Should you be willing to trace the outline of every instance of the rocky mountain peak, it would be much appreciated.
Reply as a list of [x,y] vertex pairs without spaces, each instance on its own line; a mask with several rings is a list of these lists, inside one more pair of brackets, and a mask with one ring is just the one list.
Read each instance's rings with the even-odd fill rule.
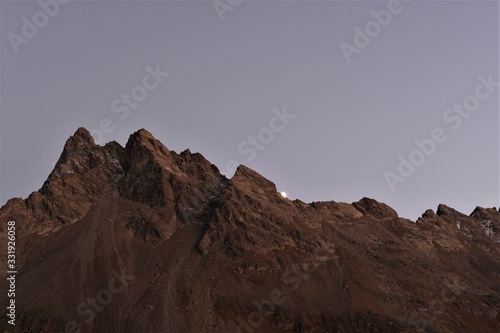
[[439,204],[437,209],[436,214],[439,216],[447,216],[445,215],[454,216],[463,216],[465,215],[452,208],[444,204]]
[[128,143],[127,141],[126,147],[133,146],[137,145],[137,144],[148,147],[152,150],[160,149],[161,146],[163,150],[169,151],[167,150],[165,146],[158,141],[150,132],[144,129],[140,129],[129,136]]
[[487,220],[488,219],[493,219],[498,216],[500,216],[500,212],[495,208],[490,208],[476,207],[474,211],[472,212],[470,216],[477,219]]
[[422,218],[436,218],[437,216],[435,212],[431,209],[426,210],[422,215]]
[[378,202],[377,200],[365,197],[360,200],[352,204],[357,210],[365,214],[373,216],[377,218],[397,218],[398,216],[397,212],[386,204]]
[[79,128],[66,142],[59,160],[55,168],[65,166],[66,168],[72,168],[74,172],[82,173],[84,170],[92,167],[92,162],[95,162],[94,155],[99,154],[99,147],[95,144],[94,140],[89,131],[84,128]]
[[72,223],[82,216],[96,200],[106,192],[110,186],[120,178],[123,172],[120,162],[122,147],[116,143],[110,143],[103,147],[96,145],[90,133],[84,128],[79,128],[66,142],[62,152],[53,170],[38,192],[32,193],[27,200],[27,204],[34,217],[40,222],[49,224],[56,228],[61,224]]
[[145,167],[149,164],[153,164],[163,169],[167,170],[171,173],[175,173],[179,172],[173,161],[171,152],[147,130],[142,129],[130,135],[130,136],[125,147],[125,153],[126,157],[124,165],[124,169],[128,172],[130,168],[134,172],[134,170],[139,170]]
[[86,141],[90,141],[94,144],[94,140],[91,134],[87,129],[83,127],[79,127],[75,132],[70,138],[71,139],[80,139]]
[[232,179],[231,180],[231,184],[238,187],[245,188],[249,190],[256,190],[263,191],[269,194],[276,195],[277,191],[276,186],[273,182],[264,177],[255,171],[243,165],[239,165]]

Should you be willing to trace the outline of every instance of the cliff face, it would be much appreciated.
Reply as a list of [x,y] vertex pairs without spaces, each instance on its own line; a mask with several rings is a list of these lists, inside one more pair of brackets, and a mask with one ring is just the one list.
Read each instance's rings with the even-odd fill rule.
[[[79,129],[67,142],[53,171],[41,188],[26,199],[11,199],[0,211],[1,240],[6,241],[6,221],[16,220],[18,273],[16,282],[17,324],[14,328],[2,320],[0,328],[7,332],[197,332],[500,332],[500,211],[478,207],[469,217],[441,204],[436,211],[428,210],[415,223],[401,218],[387,205],[368,198],[352,203],[291,201],[278,194],[273,183],[247,167],[241,165],[229,181],[203,156],[186,151],[180,154],[170,151],[147,131],[141,130],[131,135],[125,148],[113,141],[102,147],[95,144],[87,130]],[[6,266],[6,250],[3,246],[0,264]],[[7,304],[6,293],[1,293],[1,303]],[[6,288],[6,280],[2,278],[1,287]],[[1,315],[7,318],[4,306]]]

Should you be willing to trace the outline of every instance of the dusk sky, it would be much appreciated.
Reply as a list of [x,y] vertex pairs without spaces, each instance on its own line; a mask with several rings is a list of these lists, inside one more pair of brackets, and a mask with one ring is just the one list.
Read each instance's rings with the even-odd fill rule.
[[469,215],[476,206],[498,207],[500,199],[499,132],[499,1],[260,1],[244,0],[168,1],[45,1],[0,1],[0,206],[13,197],[26,197],[41,187],[59,156],[66,140],[80,127],[86,127],[100,144],[115,140],[124,146],[130,134],[144,127],[171,150],[200,152],[230,178],[234,172],[231,161],[250,167],[275,183],[291,200],[353,202],[367,196],[391,205],[401,216],[416,220],[425,210],[443,203]]

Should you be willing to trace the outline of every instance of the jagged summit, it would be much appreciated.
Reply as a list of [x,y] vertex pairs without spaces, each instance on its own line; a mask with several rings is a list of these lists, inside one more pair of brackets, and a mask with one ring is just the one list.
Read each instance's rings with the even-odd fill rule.
[[438,216],[449,215],[464,215],[456,210],[443,204],[439,204],[436,213]]
[[[278,194],[274,183],[242,164],[231,179],[226,179],[215,166],[198,153],[171,151],[144,129],[133,133],[124,147],[113,141],[103,146],[96,145],[87,130],[80,128],[66,142],[59,160],[40,190],[34,192],[26,199],[11,199],[0,211],[1,221],[15,220],[19,252],[18,298],[19,330],[64,332],[69,323],[83,332],[106,332],[113,326],[114,332],[199,332],[209,333],[246,331],[273,332],[498,332],[500,327],[498,278],[500,274],[500,212],[495,208],[477,208],[468,216],[441,204],[436,211],[428,210],[415,223],[399,217],[394,209],[373,199],[365,198],[351,204],[331,201],[307,203],[287,199]],[[102,305],[103,311],[93,310],[92,320],[76,310],[88,299],[102,292],[117,271],[134,277],[121,294],[114,294],[111,304]],[[0,224],[1,237],[5,241],[5,224]],[[4,246],[1,258],[7,258]],[[0,302],[7,302],[3,293]]]
[[233,183],[239,183],[243,186],[248,186],[255,189],[259,188],[260,190],[265,191],[274,195],[278,192],[275,184],[261,175],[255,171],[243,165],[239,165],[231,181]]
[[166,155],[169,151],[165,146],[154,137],[151,133],[144,129],[140,129],[140,130],[130,135],[127,143],[125,148],[131,149],[134,147],[140,146],[144,147],[153,151],[158,151]]
[[[141,129],[130,135],[125,147],[112,140],[104,146],[96,145],[88,129],[81,127],[66,141],[61,155],[54,169],[39,191],[33,193],[25,200],[31,214],[44,222],[52,220],[62,223],[75,222],[102,195],[111,188],[118,188],[122,196],[134,200],[159,206],[165,206],[172,200],[171,187],[172,179],[179,179],[189,174],[200,181],[210,178],[212,186],[221,186],[214,183],[228,181],[220,173],[217,167],[209,162],[199,153],[193,153],[188,149],[179,154],[171,151],[145,129]],[[240,165],[230,182],[255,193],[266,193],[276,197],[276,187],[274,183],[244,165]],[[366,197],[351,204],[358,213],[380,219],[398,218],[397,212],[386,204]],[[428,209],[421,217],[430,218],[437,216],[455,215],[459,216],[464,215],[452,208],[442,204],[437,207],[436,213]],[[497,212],[495,208],[487,210],[478,207],[470,216],[483,218]],[[332,202],[336,208],[332,211],[338,215],[347,212],[345,206]],[[301,200],[295,200],[296,204]]]
[[70,142],[74,140],[82,142],[90,142],[94,143],[94,140],[91,134],[87,129],[83,127],[79,127],[72,137],[71,135],[71,137],[68,140],[68,142]]
[[152,134],[150,132],[143,128],[141,128],[130,136],[131,138],[136,137],[138,137],[144,140],[156,140]]
[[[485,219],[491,218],[496,215],[498,211],[497,212],[496,208],[490,208],[476,207],[474,211],[472,212],[470,216],[473,217],[475,217]],[[499,210],[500,212],[500,207]]]
[[378,218],[397,218],[398,216],[397,212],[386,204],[378,202],[376,200],[364,197],[360,201],[351,204],[362,213],[371,215]]

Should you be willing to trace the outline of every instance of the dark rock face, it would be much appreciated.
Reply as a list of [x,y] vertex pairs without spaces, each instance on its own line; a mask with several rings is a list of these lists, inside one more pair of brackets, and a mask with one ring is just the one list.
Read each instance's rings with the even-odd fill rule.
[[383,203],[381,203],[373,199],[367,198],[365,197],[359,201],[352,204],[356,209],[365,214],[373,216],[373,217],[381,219],[386,218],[397,218],[398,216],[395,210]]
[[[0,211],[2,245],[6,240],[6,221],[16,220],[17,240],[17,327],[12,327],[2,320],[0,328],[6,332],[129,332],[500,332],[500,235],[500,211],[478,207],[469,217],[442,204],[434,211],[428,209],[416,223],[399,217],[391,207],[366,197],[355,203],[290,201],[278,194],[273,183],[247,167],[240,166],[230,181],[201,155],[187,150],[179,154],[169,150],[144,129],[132,134],[124,148],[114,141],[102,147],[95,144],[88,131],[81,128],[67,142],[56,166],[40,190],[32,193],[27,199],[11,199]],[[3,247],[0,263],[5,268],[7,255]],[[6,293],[1,293],[0,300],[6,305]],[[4,278],[0,284],[4,291],[7,283]],[[5,307],[0,312],[6,319]]]

